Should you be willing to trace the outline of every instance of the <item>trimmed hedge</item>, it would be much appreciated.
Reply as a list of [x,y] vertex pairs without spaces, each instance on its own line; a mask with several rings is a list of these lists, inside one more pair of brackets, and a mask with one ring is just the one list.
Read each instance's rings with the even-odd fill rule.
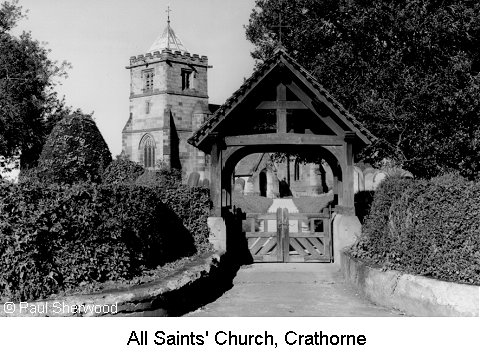
[[364,190],[356,193],[355,192],[354,199],[355,213],[358,218],[363,225],[364,223],[365,219],[369,213],[373,202],[375,191],[371,190]]
[[107,184],[134,184],[138,177],[142,175],[145,171],[143,167],[127,158],[120,157],[115,160],[111,162],[109,166],[104,171],[102,179],[102,183]]
[[154,171],[144,171],[146,172],[136,179],[136,185],[150,188],[154,190],[161,201],[180,217],[185,227],[192,235],[195,241],[195,246],[199,252],[202,252],[211,250],[211,245],[208,240],[209,232],[207,221],[210,214],[211,203],[209,189],[201,187],[190,187],[186,184],[182,184],[182,174],[180,170],[164,168]]
[[137,185],[152,186],[163,186],[171,188],[176,187],[182,184],[182,174],[181,170],[175,169],[171,169],[163,166],[160,170],[146,170],[142,175],[137,178],[136,183]]
[[72,289],[87,283],[132,278],[145,270],[208,248],[208,230],[206,218],[209,211],[208,191],[204,189],[164,189],[142,186],[80,184],[72,185],[42,185],[31,181],[16,185],[0,184],[0,296],[2,300],[21,301],[42,298],[59,291]]
[[107,166],[111,163],[112,159],[111,154],[104,139],[91,116],[83,114],[78,110],[58,122],[49,135],[40,155],[37,168],[35,170],[35,175],[40,181],[44,182],[64,184],[70,184],[88,181],[99,183],[102,181],[102,175]]
[[352,254],[372,261],[389,269],[394,269],[409,273],[427,276],[448,281],[480,285],[480,184],[468,181],[459,177],[448,176],[429,180],[406,180],[387,178],[376,191],[370,214],[367,218],[361,238],[352,249]]

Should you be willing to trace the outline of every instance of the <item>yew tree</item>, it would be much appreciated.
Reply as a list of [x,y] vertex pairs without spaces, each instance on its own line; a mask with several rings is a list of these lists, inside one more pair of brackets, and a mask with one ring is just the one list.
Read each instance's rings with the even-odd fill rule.
[[41,153],[38,161],[38,165],[34,170],[33,175],[39,180],[45,183],[49,183],[72,184],[82,182],[91,182],[100,183],[106,170],[112,161],[111,153],[104,139],[91,115],[84,114],[79,110],[76,111],[57,122],[47,139]]
[[37,41],[33,39],[30,33],[24,32],[18,36],[14,35],[11,31],[24,14],[17,1],[6,1],[0,4],[0,155],[3,159],[0,165],[0,171],[7,163],[20,156],[21,169],[35,166],[46,138],[57,121],[65,116],[69,110],[65,108],[63,100],[58,98],[54,90],[55,82],[65,75],[65,69],[69,67],[67,63],[58,63],[49,59],[48,50]]
[[255,46],[252,56],[260,62],[269,57],[279,40],[277,27],[281,13],[283,27],[282,32],[282,43],[289,53],[318,79],[320,83],[379,139],[361,153],[361,158],[374,164],[388,158],[420,177],[430,177],[443,172],[456,171],[470,178],[479,177],[480,170],[480,2],[471,0],[411,0],[407,1],[387,0],[257,0],[245,32],[247,37]]

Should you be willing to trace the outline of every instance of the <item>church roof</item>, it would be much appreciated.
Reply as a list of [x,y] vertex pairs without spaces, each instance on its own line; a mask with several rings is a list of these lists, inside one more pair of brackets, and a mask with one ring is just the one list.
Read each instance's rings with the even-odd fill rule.
[[240,160],[236,166],[235,171],[235,176],[252,176],[258,169],[264,158],[266,154],[264,153],[254,153],[247,156]]
[[352,131],[354,131],[366,145],[377,138],[371,133],[352,115],[317,81],[315,77],[293,59],[286,51],[284,47],[278,47],[275,51],[274,55],[268,59],[261,65],[257,69],[244,83],[192,136],[188,140],[189,143],[198,147],[208,136],[210,132],[215,132],[217,127],[224,119],[251,91],[254,88],[277,66],[281,63],[299,74],[305,82],[309,83],[317,94],[325,99],[333,111],[340,115],[340,118],[346,126]]
[[170,49],[173,51],[189,52],[185,47],[180,39],[176,35],[174,31],[170,25],[170,20],[168,23],[162,34],[158,37],[147,52],[152,53],[156,51],[160,51],[160,52],[164,49]]

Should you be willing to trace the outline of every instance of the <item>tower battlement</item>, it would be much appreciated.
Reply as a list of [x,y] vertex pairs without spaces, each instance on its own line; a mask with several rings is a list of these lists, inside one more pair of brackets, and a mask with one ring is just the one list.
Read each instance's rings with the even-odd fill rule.
[[139,66],[143,66],[155,63],[162,62],[169,62],[184,63],[198,66],[203,67],[210,67],[208,64],[208,56],[201,56],[197,54],[190,54],[189,52],[173,51],[170,49],[164,49],[161,51],[155,51],[152,53],[148,53],[130,57],[130,65],[125,68],[130,69]]

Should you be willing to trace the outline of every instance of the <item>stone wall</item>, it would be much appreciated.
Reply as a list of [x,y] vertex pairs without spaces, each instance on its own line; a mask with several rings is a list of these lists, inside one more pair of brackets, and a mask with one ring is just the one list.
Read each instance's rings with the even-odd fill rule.
[[480,287],[442,281],[420,276],[405,274],[395,271],[385,271],[367,265],[360,260],[349,256],[348,249],[341,252],[341,265],[344,278],[361,293],[376,304],[393,308],[403,311],[408,315],[419,316],[479,316],[479,301]]
[[[221,295],[224,290],[230,286],[235,268],[231,266],[221,253],[203,255],[193,260],[177,271],[163,279],[123,289],[83,295],[74,295],[39,301],[28,302],[29,308],[22,308],[22,303],[17,303],[12,306],[4,306],[0,303],[0,317],[88,317],[111,316],[177,316],[193,310]],[[77,312],[69,311],[78,308]],[[39,310],[34,312],[33,308]]]

